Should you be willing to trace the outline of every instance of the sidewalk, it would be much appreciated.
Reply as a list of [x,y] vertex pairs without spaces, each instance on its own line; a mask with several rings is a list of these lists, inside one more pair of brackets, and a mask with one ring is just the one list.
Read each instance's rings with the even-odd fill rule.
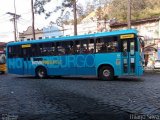
[[144,72],[158,72],[156,71],[160,72],[160,69],[154,69],[154,67],[144,67]]

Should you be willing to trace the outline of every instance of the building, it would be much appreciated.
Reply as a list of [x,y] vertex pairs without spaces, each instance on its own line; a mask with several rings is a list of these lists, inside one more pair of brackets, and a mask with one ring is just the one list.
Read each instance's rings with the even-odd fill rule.
[[[144,50],[145,60],[149,62],[149,64],[151,64],[152,65],[156,59],[160,59],[160,17],[152,17],[154,18],[149,18],[137,20],[131,21],[132,28],[134,28],[138,30],[139,34],[140,35],[144,37],[145,45]],[[111,30],[127,29],[127,23],[125,22],[121,23],[115,22],[111,24],[110,25]]]
[[[155,17],[153,18],[149,18],[137,20],[131,21],[132,28],[134,28],[138,30],[140,35],[144,36],[146,40],[147,39],[160,38],[160,17]],[[115,22],[111,24],[110,25],[111,30],[126,29],[127,29],[127,23],[125,22],[121,23]]]
[[64,30],[62,28],[58,28],[60,27],[53,25],[55,26],[44,27],[43,30],[43,38],[53,38],[59,36],[63,36],[64,34]]
[[[19,33],[19,41],[33,40],[32,27],[33,26],[29,26],[26,31],[24,31],[21,33]],[[42,39],[43,37],[43,30],[35,29],[35,38],[38,39]]]

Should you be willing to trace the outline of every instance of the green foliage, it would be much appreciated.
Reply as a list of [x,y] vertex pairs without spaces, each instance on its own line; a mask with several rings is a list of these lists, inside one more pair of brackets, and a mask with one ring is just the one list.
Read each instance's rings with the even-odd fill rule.
[[51,1],[52,0],[35,0],[34,5],[34,6],[35,13],[42,14],[40,13],[45,13],[44,5]]
[[[78,16],[79,16],[77,21],[79,22],[97,8],[96,13],[97,19],[101,20],[108,19],[116,18],[119,22],[128,20],[127,19],[127,6],[128,0],[100,0],[98,1],[102,4],[103,2],[103,5],[98,7],[98,9],[93,3],[91,4],[88,2],[86,3],[87,5],[85,12],[83,6],[77,5],[77,12]],[[155,16],[160,16],[160,7],[159,9],[160,4],[159,0],[130,0],[131,2],[131,19],[133,20],[147,18]],[[47,12],[45,11],[48,11],[44,9],[44,5],[50,2],[52,0],[35,0],[34,9],[35,7],[35,12],[39,14],[43,13],[46,14],[46,18],[50,16],[51,14],[60,10],[62,11],[62,15],[63,13],[65,8],[69,8],[73,9],[73,4],[75,0],[63,0],[62,4],[61,6],[57,6],[55,10]],[[73,20],[66,20],[68,19],[64,20],[64,23],[68,24],[73,23]],[[110,10],[106,12],[105,8],[107,8]],[[96,0],[95,1],[96,3]]]
[[[131,2],[131,19],[134,20],[140,19],[147,18],[155,16],[160,16],[160,10],[159,8],[160,4],[159,0],[130,0]],[[111,18],[115,18],[119,21],[126,21],[127,19],[127,8],[128,0],[112,0],[112,1],[109,7],[110,9],[109,16],[110,20]]]

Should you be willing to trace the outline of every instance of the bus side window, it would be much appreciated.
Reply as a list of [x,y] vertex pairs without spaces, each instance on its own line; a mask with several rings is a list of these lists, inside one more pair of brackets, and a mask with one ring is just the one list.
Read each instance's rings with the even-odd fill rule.
[[72,51],[71,53],[71,48],[73,48],[73,41],[68,41],[66,42],[62,42],[62,46],[65,50],[64,49],[65,54],[64,52],[65,55],[72,54],[74,53]]
[[80,41],[75,41],[75,54],[79,54],[80,52]]
[[56,55],[56,48],[55,43],[52,43],[51,46],[51,51],[50,55],[54,55],[52,56]]
[[102,39],[103,38],[96,38],[96,53],[101,53],[103,48],[101,48],[105,46],[102,46],[104,43]]
[[89,41],[86,39],[81,41],[81,46],[80,53],[84,54],[88,54],[89,53],[88,44]]
[[100,48],[99,52],[103,53],[106,52],[107,48],[110,48],[105,45],[107,44],[102,44],[102,46]]
[[69,52],[67,53],[71,54],[74,54],[75,53],[74,48],[74,42],[73,41],[69,41],[68,48],[69,46]]
[[11,58],[12,58],[12,47],[8,47],[8,57]]
[[95,52],[95,50],[94,39],[90,39],[89,42],[88,47],[90,55],[91,54]]
[[64,42],[57,42],[57,47],[56,45],[57,49],[57,55],[64,55],[65,53],[65,48],[64,48],[62,43]]
[[107,46],[107,48],[106,52],[117,52],[118,50],[118,40],[116,36],[112,36],[114,37],[106,37],[105,36],[104,41]]
[[38,56],[40,56],[39,52],[40,53],[38,44],[32,44],[32,50],[31,48],[32,54],[31,56],[33,57]]
[[9,47],[9,57],[11,58],[15,58],[22,57],[22,52],[21,54],[22,49],[20,45],[17,45]]

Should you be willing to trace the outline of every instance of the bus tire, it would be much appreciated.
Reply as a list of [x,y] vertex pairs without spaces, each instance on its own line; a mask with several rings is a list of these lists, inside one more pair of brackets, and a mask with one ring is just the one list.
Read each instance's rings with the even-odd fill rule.
[[108,66],[102,66],[99,71],[99,78],[102,80],[113,80],[114,76],[114,72],[112,67]]
[[46,78],[47,76],[47,72],[46,68],[42,67],[37,67],[36,70],[36,77],[42,79],[42,78]]
[[118,76],[116,76],[112,77],[116,80],[118,79]]

